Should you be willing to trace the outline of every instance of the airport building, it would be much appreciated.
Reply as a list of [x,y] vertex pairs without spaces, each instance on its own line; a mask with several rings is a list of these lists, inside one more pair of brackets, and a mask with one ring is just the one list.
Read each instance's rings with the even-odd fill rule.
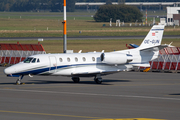
[[180,7],[167,7],[167,24],[168,26],[177,25],[179,26],[180,24]]

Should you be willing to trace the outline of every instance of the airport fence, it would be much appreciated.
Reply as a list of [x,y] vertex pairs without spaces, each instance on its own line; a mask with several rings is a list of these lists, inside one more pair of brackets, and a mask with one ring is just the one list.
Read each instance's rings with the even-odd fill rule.
[[26,57],[37,54],[44,54],[46,53],[43,47],[40,43],[36,44],[19,44],[19,42],[16,43],[18,44],[12,44],[0,43],[0,64],[3,65],[9,65],[18,63],[24,60]]
[[176,71],[180,70],[180,48],[178,47],[168,47],[166,48],[165,48],[161,50],[160,49],[160,53],[158,57],[158,58],[152,61],[150,61],[150,65],[151,65],[150,69],[152,70],[156,70],[161,71],[161,70],[166,71]]

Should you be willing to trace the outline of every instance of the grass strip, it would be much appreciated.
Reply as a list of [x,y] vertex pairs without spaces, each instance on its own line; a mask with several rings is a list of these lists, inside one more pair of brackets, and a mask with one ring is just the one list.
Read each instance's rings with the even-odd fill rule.
[[[67,49],[70,50],[74,50],[74,52],[78,52],[79,50],[83,50],[83,52],[91,52],[95,51],[100,52],[103,50],[105,50],[105,52],[115,51],[120,50],[127,49],[126,46],[126,44],[135,44],[140,45],[143,40],[141,39],[120,39],[114,40],[116,39],[110,40],[111,39],[104,40],[99,39],[95,40],[68,40],[67,43]],[[46,40],[42,42],[41,43],[48,54],[49,53],[62,53],[63,51],[63,40]],[[173,45],[177,47],[180,47],[180,38],[176,38],[178,39],[163,39],[162,44],[168,44],[172,42],[173,42],[172,46]],[[20,41],[21,44],[36,44],[39,42],[35,40],[27,40],[25,41]],[[0,43],[17,43],[17,41],[0,41]]]

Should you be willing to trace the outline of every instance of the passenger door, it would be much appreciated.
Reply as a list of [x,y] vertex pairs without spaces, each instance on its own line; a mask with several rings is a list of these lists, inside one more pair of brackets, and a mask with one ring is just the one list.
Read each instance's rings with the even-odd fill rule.
[[56,58],[55,56],[51,56],[50,58],[49,56],[49,63],[50,61],[49,65],[50,63],[49,72],[52,73],[56,72],[57,67],[57,63]]

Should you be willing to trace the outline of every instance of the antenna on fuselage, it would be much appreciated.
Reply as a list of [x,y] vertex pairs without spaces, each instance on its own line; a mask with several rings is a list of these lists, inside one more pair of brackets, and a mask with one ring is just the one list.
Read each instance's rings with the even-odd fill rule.
[[62,22],[63,24],[63,34],[64,32],[63,37],[63,52],[66,53],[67,49],[67,41],[66,28],[66,0],[64,0],[64,21]]
[[81,53],[83,51],[81,50],[77,53]]

